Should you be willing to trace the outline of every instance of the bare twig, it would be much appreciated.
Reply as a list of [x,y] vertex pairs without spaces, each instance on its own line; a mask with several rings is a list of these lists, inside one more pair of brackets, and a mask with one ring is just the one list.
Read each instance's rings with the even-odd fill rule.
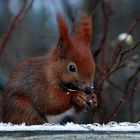
[[106,4],[103,0],[101,4],[102,4],[103,17],[104,21],[103,27],[104,25],[104,31],[103,36],[100,43],[99,48],[103,48],[106,42],[108,35],[108,30],[110,19],[110,15],[112,15],[108,12],[110,12],[110,9],[108,9],[107,4],[110,4],[108,3]]
[[[137,18],[133,23],[127,33],[128,34],[126,38],[122,41],[118,43],[116,48],[112,56],[112,57],[111,61],[106,63],[104,54],[106,53],[105,50],[105,46],[107,38],[108,31],[106,30],[108,30],[107,25],[104,25],[105,31],[104,29],[104,34],[100,43],[100,47],[99,45],[100,51],[99,50],[98,55],[100,52],[102,62],[101,66],[102,66],[102,71],[99,71],[99,81],[97,85],[98,85],[97,87],[98,93],[99,91],[100,100],[103,101],[102,97],[103,87],[105,81],[109,80],[109,77],[122,68],[126,67],[125,66],[124,61],[125,61],[127,57],[127,53],[128,54],[133,51],[139,46],[140,42],[140,41],[137,41],[137,42],[134,47],[127,49],[123,51],[122,52],[122,47],[129,34],[132,34],[134,30],[135,30],[138,25],[140,21],[140,18]],[[103,113],[104,112],[100,111],[100,113],[99,117],[102,116]],[[119,89],[122,93],[124,93],[123,90],[120,90],[121,89],[117,87],[117,89]],[[102,106],[103,102],[102,104],[101,102],[100,109],[103,110],[102,108],[103,104]],[[105,22],[104,24],[110,24],[106,22]],[[102,65],[103,63],[105,65]],[[101,119],[99,120],[102,121]],[[100,117],[102,118],[104,117]]]
[[[140,66],[138,66],[134,74],[130,77],[129,77],[127,81],[128,81],[126,85],[125,86],[125,91],[127,91],[131,85],[134,80],[138,78],[137,77],[140,72]],[[129,104],[129,112],[131,120],[132,122],[133,120],[134,116],[133,118],[134,115],[133,111],[134,111],[133,107],[134,95],[135,94],[131,94],[130,98],[128,98]]]
[[140,43],[140,41],[138,41],[134,47],[126,50],[127,51],[125,51],[121,53],[122,47],[122,46],[127,38],[128,36],[128,35],[132,34],[140,22],[140,17],[138,17],[132,24],[127,33],[127,35],[123,41],[119,42],[119,43],[116,48],[116,50],[115,50],[113,55],[112,56],[111,62],[107,65],[109,66],[107,70],[108,73],[110,69],[111,70],[114,65],[115,63],[116,65],[116,61],[117,61],[119,56],[121,55],[119,62],[122,62],[124,60],[122,58],[124,57],[125,53],[127,53],[133,50],[135,50]]
[[[100,57],[102,61],[100,61],[100,65],[102,66],[102,69],[105,69],[106,63],[106,59],[105,61],[106,55],[106,49],[105,47],[108,36],[108,32],[110,19],[110,8],[111,6],[109,0],[108,2],[106,2],[102,0],[101,1],[100,0],[101,4],[103,19],[103,29],[104,29],[102,37],[100,42],[98,51],[97,52],[99,53],[96,53],[96,58],[99,54],[99,58]],[[97,88],[97,89],[99,93],[99,101],[100,105],[99,103],[100,108],[99,115],[100,113],[99,117],[101,122],[103,119],[103,98],[101,92],[102,94],[102,88]],[[102,78],[101,78],[102,80],[104,76],[102,75],[101,74]],[[110,6],[108,6],[109,4]]]
[[4,34],[0,41],[0,56],[1,56],[4,50],[5,49],[8,42],[10,38],[12,33],[19,23],[23,18],[30,8],[33,2],[33,0],[31,0],[29,3],[28,0],[24,0],[23,5],[21,9],[17,15],[16,17],[15,15],[15,17],[12,21],[8,29]]
[[[128,53],[135,50],[140,44],[140,40],[138,41],[137,41],[135,45],[134,46],[134,47],[128,49],[121,53],[121,55],[119,61],[120,62],[124,61],[126,58],[127,57],[123,57],[127,55],[125,54],[129,54]],[[124,58],[125,58],[125,59],[124,60]]]
[[96,0],[95,3],[94,8],[92,9],[96,9],[92,11],[95,11],[95,12],[93,12],[93,20],[94,22],[97,8],[100,2],[102,7],[103,21],[103,27],[104,31],[100,42],[99,47],[95,52],[94,55],[95,60],[98,55],[99,55],[100,51],[102,54],[103,55],[105,54],[101,52],[103,52],[104,52],[105,48],[106,41],[108,36],[108,31],[110,19],[110,17],[112,13],[112,0],[110,0],[107,2],[106,2],[103,0]]
[[101,1],[102,0],[95,0],[94,3],[94,4],[91,14],[92,14],[93,22],[95,19],[98,6]]
[[[133,22],[131,27],[128,31],[127,33],[128,35],[132,34],[140,22],[140,17],[137,17],[135,21]],[[126,36],[126,38],[127,38],[127,37]]]
[[117,65],[113,64],[114,66],[115,67],[109,70],[111,71],[106,72],[105,70],[105,73],[102,73],[103,76],[101,80],[100,79],[99,87],[97,88],[101,88],[103,85],[105,80],[109,78],[112,74],[120,69],[126,67],[124,66],[126,65],[122,64],[126,58],[126,55],[131,52],[135,50],[140,44],[140,39],[134,46],[134,47],[127,49],[121,53],[119,57],[119,61]]
[[120,54],[119,62],[118,63],[114,69],[108,73],[106,77],[108,77],[118,70],[119,69],[125,66],[125,65],[121,63],[126,59],[126,55],[131,52],[135,50],[140,44],[140,39],[135,45],[135,46],[124,51]]
[[113,119],[114,116],[116,116],[116,114],[118,111],[120,107],[124,102],[127,97],[131,94],[132,94],[136,91],[138,86],[140,83],[140,79],[136,81],[133,85],[131,89],[127,90],[118,103],[114,109],[105,122],[105,124],[106,124]]
[[107,82],[115,88],[122,93],[124,93],[124,91],[120,86],[116,84],[112,81],[109,79],[107,79]]

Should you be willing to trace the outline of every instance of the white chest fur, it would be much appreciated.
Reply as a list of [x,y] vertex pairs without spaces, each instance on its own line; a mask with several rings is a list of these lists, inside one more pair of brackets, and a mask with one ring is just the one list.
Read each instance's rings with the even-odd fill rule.
[[75,110],[76,109],[72,108],[67,111],[61,114],[57,115],[46,115],[46,117],[48,121],[48,123],[59,123],[61,120],[62,119],[66,116],[71,116],[72,118],[75,114]]

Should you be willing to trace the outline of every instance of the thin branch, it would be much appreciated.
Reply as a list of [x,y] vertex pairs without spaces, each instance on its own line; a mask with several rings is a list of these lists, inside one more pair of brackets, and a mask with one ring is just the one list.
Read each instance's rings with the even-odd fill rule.
[[[118,64],[112,69],[114,70],[111,69],[107,74],[105,70],[105,74],[104,72],[102,76],[101,77],[101,81],[100,79],[99,85],[97,89],[98,90],[100,94],[99,95],[101,96],[100,99],[101,97],[102,99],[101,93],[103,89],[104,82],[112,75],[114,74],[112,73],[114,73],[122,68],[126,67],[125,66],[123,63],[122,65],[123,59],[126,55],[126,54],[131,52],[137,48],[139,46],[140,42],[140,41],[138,41],[135,46],[122,52],[120,56]],[[116,108],[115,107],[116,111],[115,109],[116,112],[118,108],[119,110],[119,108],[122,103],[120,102]],[[125,99],[127,97],[124,97],[124,101]],[[114,112],[113,111],[114,114],[113,115],[116,113]],[[102,115],[102,112],[101,113]]]
[[105,4],[105,3],[103,0],[101,4],[102,4],[103,17],[104,19],[104,25],[103,23],[104,27],[104,32],[100,43],[99,48],[103,48],[106,42],[108,35],[108,30],[110,19],[110,15],[112,15],[108,12],[110,12],[110,9],[108,9],[107,4],[108,4],[110,3]]
[[[121,54],[119,61],[120,62],[124,61],[124,56],[125,56],[130,52],[135,50],[140,44],[140,40],[138,41],[137,41],[135,45],[134,46],[134,47],[127,49],[123,52]],[[126,60],[126,57],[125,58]]]
[[[140,22],[140,17],[137,17],[135,21],[133,22],[131,27],[128,31],[127,33],[128,35],[132,34]],[[127,37],[126,38],[127,40]]]
[[101,80],[100,79],[99,87],[97,88],[101,88],[103,85],[105,80],[107,79],[114,73],[120,69],[125,67],[125,65],[121,63],[124,61],[124,57],[127,58],[125,56],[129,53],[135,50],[140,44],[140,39],[135,45],[135,46],[122,52],[120,55],[118,64],[115,66],[114,67],[114,68],[109,71],[110,72],[104,73],[101,72],[103,76]]
[[[111,3],[112,0],[110,0],[106,5],[105,1],[101,0],[96,0],[95,3],[94,9],[97,10],[97,4],[98,6],[100,1],[102,7],[103,21],[103,27],[104,31],[100,42],[99,47],[95,52],[94,54],[94,58],[96,59],[100,53],[101,52],[103,56],[105,54],[103,53],[105,48],[104,49],[108,35],[108,31],[110,19],[110,14],[111,16],[112,6],[111,8],[112,4],[111,6],[112,1]],[[96,12],[93,12],[93,21],[95,20],[95,16]],[[101,51],[102,49],[102,53]]]
[[[138,78],[137,77],[140,72],[140,66],[138,67],[137,68],[134,74],[130,77],[129,77],[125,86],[125,91],[127,91],[131,85],[134,80]],[[132,121],[133,121],[134,115],[133,111],[134,113],[134,106],[133,105],[134,101],[133,103],[134,99],[134,94],[131,94],[130,98],[128,98],[129,106],[129,112],[131,120]]]
[[[124,51],[120,54],[119,62],[118,63],[114,69],[108,73],[106,77],[108,77],[118,70],[119,69],[124,67],[125,65],[121,63],[127,58],[125,56],[129,53],[135,50],[140,44],[140,39],[135,45],[135,46]],[[124,58],[125,58],[125,59],[124,60]]]
[[105,122],[105,124],[106,124],[113,119],[114,116],[116,116],[116,114],[120,108],[120,107],[124,102],[125,100],[129,95],[134,93],[137,89],[137,87],[138,87],[140,83],[140,79],[135,82],[137,83],[134,83],[131,89],[127,90],[118,103],[114,109]]
[[130,77],[129,77],[127,81],[128,81],[125,87],[125,92],[127,90],[131,83],[132,83],[133,79],[135,79],[135,78],[138,74],[140,71],[140,66],[138,67],[137,68],[134,74]]
[[96,0],[94,1],[94,5],[92,11],[92,13],[91,11],[93,21],[95,21],[96,14],[98,6],[101,1],[102,0]]
[[30,8],[32,6],[33,0],[31,0],[29,3],[28,0],[24,0],[23,5],[21,9],[17,15],[16,17],[15,15],[15,17],[12,21],[8,29],[4,34],[0,41],[0,56],[1,56],[4,50],[5,49],[8,42],[10,38],[12,33],[13,33],[14,29],[16,28],[19,23],[23,18]]
[[125,42],[126,38],[127,40],[128,35],[132,34],[140,22],[140,17],[138,17],[132,24],[127,33],[127,35],[123,41],[119,42],[119,44],[117,46],[116,51],[115,49],[113,56],[112,54],[112,58],[110,64],[108,64],[109,68],[108,66],[107,72],[109,72],[109,70],[111,70],[114,65],[118,59],[118,58],[120,55],[121,53],[120,62],[123,60],[122,58],[124,54],[130,52],[132,50],[136,49],[137,47],[140,43],[140,41],[138,41],[134,47],[127,50],[122,53],[121,54],[122,46]]
[[107,82],[112,86],[118,90],[122,93],[124,93],[124,91],[120,86],[116,84],[112,81],[109,79],[107,79]]

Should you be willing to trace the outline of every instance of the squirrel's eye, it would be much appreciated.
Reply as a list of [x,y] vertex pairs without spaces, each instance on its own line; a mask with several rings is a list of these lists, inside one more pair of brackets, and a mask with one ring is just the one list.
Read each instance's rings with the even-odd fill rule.
[[74,72],[72,73],[77,72],[77,68],[76,65],[72,64],[69,64],[68,68],[69,72]]

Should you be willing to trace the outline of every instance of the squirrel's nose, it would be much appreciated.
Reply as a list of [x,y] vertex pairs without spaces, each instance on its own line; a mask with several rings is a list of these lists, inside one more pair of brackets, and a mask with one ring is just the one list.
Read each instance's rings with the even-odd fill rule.
[[84,90],[87,95],[88,93],[88,95],[92,93],[92,91],[94,88],[93,84],[92,86],[86,87],[85,86],[85,90]]

